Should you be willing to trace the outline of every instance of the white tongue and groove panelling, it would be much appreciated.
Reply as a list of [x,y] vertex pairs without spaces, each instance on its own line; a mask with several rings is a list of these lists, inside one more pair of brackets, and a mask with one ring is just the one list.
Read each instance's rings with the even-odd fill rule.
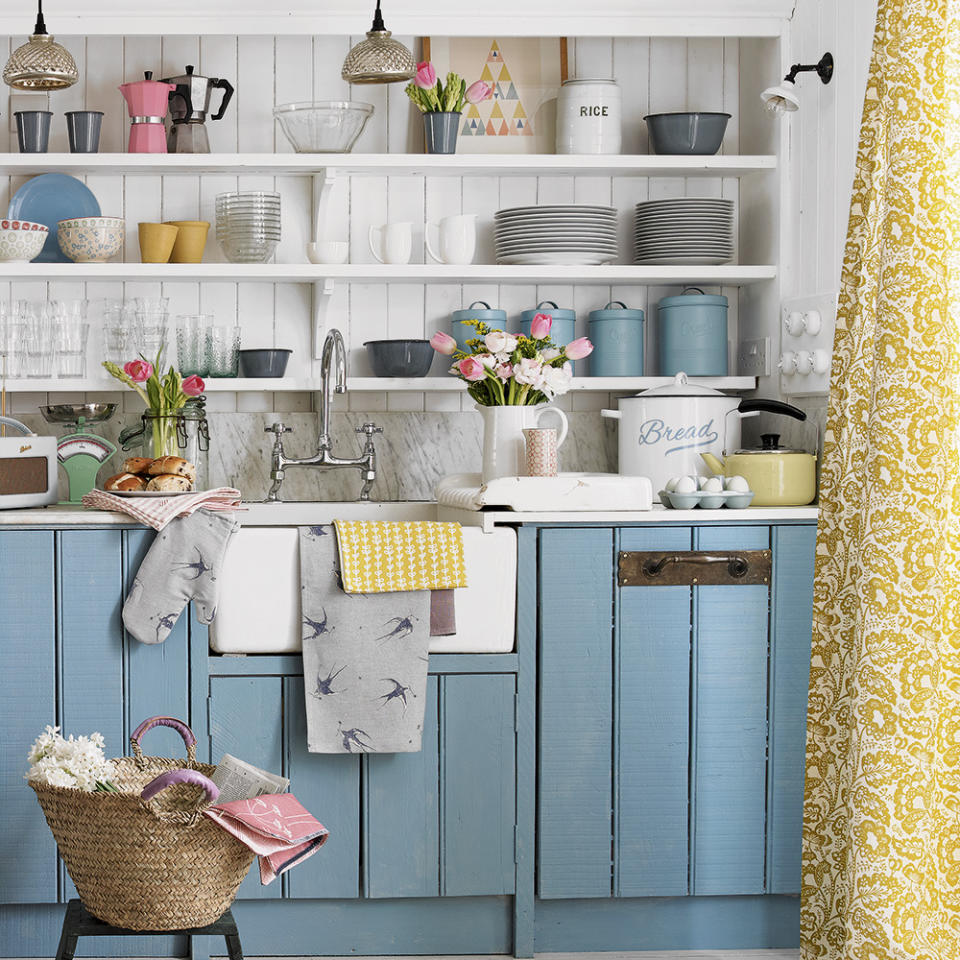
[[[200,74],[230,79],[237,92],[222,121],[207,124],[212,152],[292,152],[271,114],[275,103],[316,99],[361,99],[375,104],[376,112],[354,151],[368,153],[421,151],[422,124],[400,85],[351,88],[340,79],[340,64],[357,37],[303,36],[257,37],[135,37],[62,37],[76,59],[82,79],[74,87],[52,96],[51,152],[68,150],[63,111],[83,108],[104,110],[101,152],[124,152],[128,128],[125,106],[116,86],[153,70],[155,78],[181,73],[188,63]],[[349,177],[336,182],[322,232],[326,239],[348,239],[353,263],[373,263],[367,240],[369,226],[406,219],[414,224],[414,262],[424,262],[423,224],[460,211],[480,214],[477,262],[493,262],[493,213],[500,207],[524,204],[580,202],[614,204],[621,213],[622,263],[630,263],[631,209],[638,200],[684,195],[738,197],[736,178],[444,177]],[[739,42],[733,38],[588,39],[570,41],[570,76],[617,78],[624,93],[624,153],[648,153],[644,114],[681,109],[722,110],[733,114],[722,152],[740,153],[738,129]],[[362,342],[384,337],[427,337],[446,326],[451,311],[479,299],[504,308],[515,325],[519,312],[547,299],[578,310],[578,335],[586,335],[588,312],[614,299],[648,310],[677,287],[378,283],[336,284],[327,319],[348,338],[351,376],[371,376]],[[319,376],[319,363],[311,359],[311,290],[309,284],[221,283],[12,283],[0,283],[0,298],[89,298],[169,296],[172,314],[211,312],[219,323],[237,318],[246,347],[292,347],[289,377]],[[173,219],[214,219],[214,198],[219,192],[241,189],[279,190],[283,198],[283,237],[276,257],[279,262],[304,263],[312,229],[312,181],[308,176],[86,176],[106,215],[124,216],[127,226],[126,261],[139,261],[137,222]],[[471,403],[456,393],[352,393],[347,401],[351,410],[456,410]],[[207,398],[210,410],[309,409],[305,395],[216,393]],[[1,101],[0,151],[16,151],[16,135],[9,131],[9,105]],[[737,288],[706,288],[730,298],[730,340],[737,342]],[[607,405],[606,395],[582,394],[563,400],[578,410]],[[94,311],[89,374],[94,376],[102,350]],[[25,178],[0,178],[0,209]],[[656,323],[647,322],[647,358],[656,357]],[[205,259],[224,260],[211,230]],[[23,38],[0,38],[3,59]],[[43,403],[41,394],[22,394],[16,405]],[[37,108],[45,108],[47,98],[39,94]]]

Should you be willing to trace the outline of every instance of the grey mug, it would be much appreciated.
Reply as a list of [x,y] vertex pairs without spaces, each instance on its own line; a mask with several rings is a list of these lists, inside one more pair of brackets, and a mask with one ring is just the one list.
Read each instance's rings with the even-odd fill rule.
[[65,112],[68,133],[70,153],[97,153],[99,149],[99,142],[103,112],[90,110],[80,110]]
[[45,153],[48,149],[50,126],[52,115],[52,111],[15,111],[17,126],[19,149],[21,153]]

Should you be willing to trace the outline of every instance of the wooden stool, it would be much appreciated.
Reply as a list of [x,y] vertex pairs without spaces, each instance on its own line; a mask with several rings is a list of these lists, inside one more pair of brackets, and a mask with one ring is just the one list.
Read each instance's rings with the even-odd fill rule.
[[73,960],[79,937],[175,935],[185,935],[190,938],[195,935],[220,935],[224,937],[229,960],[243,960],[241,944],[236,924],[231,909],[227,909],[223,915],[213,923],[203,927],[187,929],[158,931],[137,931],[113,926],[91,915],[79,899],[71,899],[68,903],[57,953],[56,960]]

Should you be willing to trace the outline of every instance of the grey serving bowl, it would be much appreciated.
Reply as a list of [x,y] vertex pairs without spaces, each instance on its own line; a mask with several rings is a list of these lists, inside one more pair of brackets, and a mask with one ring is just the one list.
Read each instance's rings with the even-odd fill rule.
[[434,351],[429,340],[402,339],[369,341],[364,343],[374,375],[378,377],[408,378],[425,377],[428,373],[434,357]]
[[652,153],[660,155],[715,155],[721,145],[730,114],[715,112],[678,112],[649,115],[644,118],[648,127],[650,148]]
[[239,354],[240,376],[250,378],[279,378],[284,376],[289,358],[292,352],[290,349],[276,348],[268,349],[240,349]]

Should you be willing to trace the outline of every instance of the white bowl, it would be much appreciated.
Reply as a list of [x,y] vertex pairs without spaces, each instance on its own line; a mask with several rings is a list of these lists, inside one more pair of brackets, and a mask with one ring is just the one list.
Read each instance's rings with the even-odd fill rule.
[[27,221],[8,219],[1,219],[0,224],[0,262],[15,263],[25,263],[30,261],[40,253],[49,233],[48,227],[43,224]]
[[307,247],[307,257],[313,264],[341,264],[346,263],[349,252],[349,243],[345,241],[322,241],[309,243]]
[[107,261],[122,249],[125,236],[125,222],[122,218],[100,217],[85,217],[59,221],[57,236],[60,247],[64,254],[75,262],[100,262]]

